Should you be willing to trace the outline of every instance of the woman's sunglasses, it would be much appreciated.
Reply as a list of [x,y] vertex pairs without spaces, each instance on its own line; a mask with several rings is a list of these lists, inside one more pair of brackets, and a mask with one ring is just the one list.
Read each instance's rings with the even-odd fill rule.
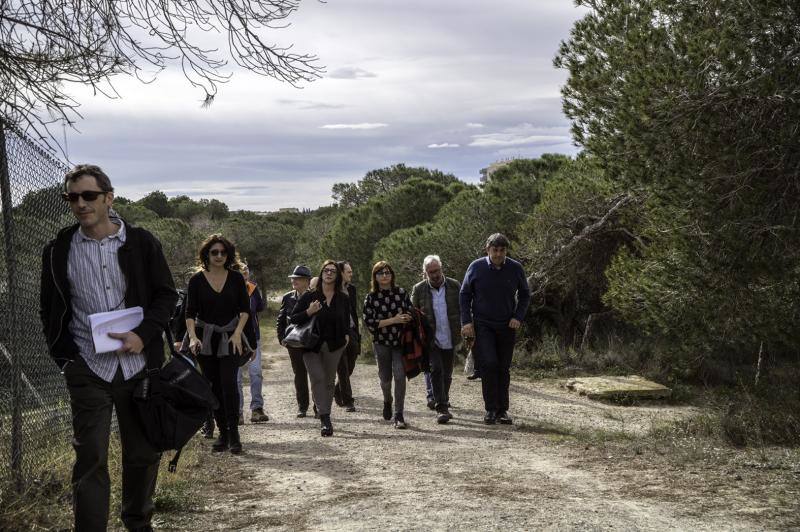
[[384,270],[376,272],[376,276],[391,276],[392,274],[393,273],[389,270]]
[[94,191],[90,190],[88,191],[84,191],[79,193],[75,192],[63,193],[61,195],[62,199],[71,203],[76,203],[80,197],[87,202],[92,202],[96,200],[101,194],[106,194],[106,191]]
[[211,256],[227,256],[227,251],[223,249],[224,250],[217,249],[213,249],[209,252]]

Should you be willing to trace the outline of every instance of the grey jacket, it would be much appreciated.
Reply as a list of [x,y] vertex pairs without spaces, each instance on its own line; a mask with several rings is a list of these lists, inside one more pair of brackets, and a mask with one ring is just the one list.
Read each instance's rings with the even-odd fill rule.
[[[445,298],[447,306],[447,315],[451,333],[452,343],[455,349],[462,342],[460,316],[460,304],[459,300],[460,284],[457,280],[447,277],[445,279]],[[436,322],[432,302],[432,298],[427,280],[415,284],[412,290],[411,301],[413,305],[421,309],[425,314],[435,332]]]

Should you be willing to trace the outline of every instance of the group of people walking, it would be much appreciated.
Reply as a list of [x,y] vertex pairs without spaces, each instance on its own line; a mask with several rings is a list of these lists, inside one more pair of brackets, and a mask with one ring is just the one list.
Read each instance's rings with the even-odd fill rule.
[[[132,390],[147,368],[160,367],[164,356],[162,337],[178,298],[160,243],[147,231],[127,224],[112,210],[113,188],[107,175],[96,165],[79,165],[65,175],[63,196],[79,223],[62,230],[43,252],[41,316],[50,354],[64,373],[73,413],[75,461],[72,479],[76,530],[106,530],[109,509],[108,450],[112,410],[116,410],[122,444],[122,521],[129,530],[152,530],[153,495],[160,456],[148,441],[135,417]],[[277,338],[283,344],[290,326],[301,327],[313,319],[317,335],[312,344],[287,348],[294,376],[298,418],[306,417],[310,406],[320,421],[320,434],[326,438],[334,434],[331,412],[334,401],[350,413],[356,410],[350,379],[361,347],[360,317],[370,334],[383,401],[382,417],[399,429],[407,428],[404,409],[409,362],[408,339],[422,320],[428,323],[426,375],[438,424],[450,422],[450,389],[456,350],[464,339],[474,340],[473,354],[481,375],[486,424],[508,423],[510,369],[516,333],[528,307],[530,293],[522,265],[507,256],[508,239],[499,232],[486,239],[486,255],[470,263],[462,283],[445,275],[441,258],[436,255],[426,256],[422,265],[423,280],[408,290],[398,285],[391,264],[380,260],[372,268],[368,295],[359,303],[350,263],[325,260],[314,278],[308,266],[298,265],[289,276],[293,289],[282,297],[277,320]],[[263,409],[260,337],[257,315],[264,307],[263,298],[238,257],[234,244],[221,235],[210,235],[198,249],[198,271],[188,280],[182,314],[185,333],[175,347],[194,354],[220,405],[213,417],[219,432],[212,451],[243,452],[238,426],[242,423],[242,367],[247,365],[250,373],[252,422],[268,421]],[[88,315],[135,306],[143,307],[143,323],[126,333],[109,334],[123,345],[115,352],[95,353]]]

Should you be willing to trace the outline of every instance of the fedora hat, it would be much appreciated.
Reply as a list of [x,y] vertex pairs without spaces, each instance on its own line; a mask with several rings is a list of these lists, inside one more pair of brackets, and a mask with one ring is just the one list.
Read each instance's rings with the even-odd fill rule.
[[293,273],[288,276],[290,278],[311,278],[312,274],[310,270],[307,266],[303,265],[299,265],[294,268]]

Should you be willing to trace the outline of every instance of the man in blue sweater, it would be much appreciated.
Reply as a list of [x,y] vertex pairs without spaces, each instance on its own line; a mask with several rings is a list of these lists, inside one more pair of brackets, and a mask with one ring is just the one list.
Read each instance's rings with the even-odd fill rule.
[[521,264],[507,256],[509,241],[503,234],[495,233],[486,240],[487,256],[473,261],[468,268],[460,290],[462,336],[475,338],[476,365],[480,369],[482,380],[482,389],[486,412],[484,419],[485,424],[513,424],[512,419],[508,416],[509,400],[510,369],[515,341],[516,332],[524,318],[530,301],[530,292],[525,273]]

